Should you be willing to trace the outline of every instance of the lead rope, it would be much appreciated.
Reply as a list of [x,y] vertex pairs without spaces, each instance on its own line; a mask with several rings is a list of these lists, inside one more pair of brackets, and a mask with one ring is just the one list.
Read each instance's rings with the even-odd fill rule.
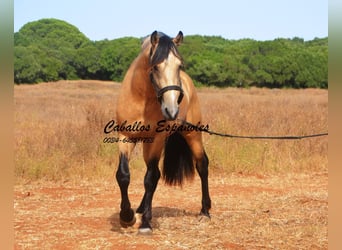
[[196,130],[198,131],[205,132],[211,135],[215,135],[223,137],[233,138],[248,139],[261,139],[280,140],[298,140],[306,138],[311,138],[316,137],[327,136],[328,134],[327,132],[325,133],[312,134],[299,136],[247,136],[239,135],[227,134],[211,131],[211,130],[199,127],[191,123],[181,119],[176,119],[179,121],[183,124],[190,126]]

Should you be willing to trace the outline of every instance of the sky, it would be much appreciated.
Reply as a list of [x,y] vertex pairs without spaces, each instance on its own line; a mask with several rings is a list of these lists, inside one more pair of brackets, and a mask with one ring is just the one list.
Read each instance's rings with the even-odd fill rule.
[[155,30],[161,31],[171,36],[175,36],[180,30],[186,35],[210,35],[221,36],[227,39],[238,39],[249,38],[257,40],[272,40],[278,38],[288,38],[299,37],[309,41],[317,37],[328,37],[328,0],[202,0],[79,0],[14,0],[14,31],[17,32],[26,23],[44,18],[55,18],[63,20],[75,26],[90,39],[94,41],[106,39],[114,39],[127,36],[142,37],[150,34]]

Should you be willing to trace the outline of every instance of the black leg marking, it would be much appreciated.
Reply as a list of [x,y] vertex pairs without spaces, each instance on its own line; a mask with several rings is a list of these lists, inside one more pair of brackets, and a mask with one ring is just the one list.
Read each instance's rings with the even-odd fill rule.
[[121,201],[120,222],[123,227],[126,227],[134,225],[135,221],[135,214],[133,210],[131,209],[131,205],[128,196],[128,188],[130,181],[130,175],[128,163],[128,159],[125,155],[121,154],[120,153],[120,157],[118,169],[116,173],[116,178],[120,188],[121,194]]
[[137,210],[138,213],[142,213],[142,223],[140,227],[139,228],[139,232],[143,234],[148,234],[152,232],[152,228],[150,224],[150,222],[152,218],[152,203],[153,195],[156,189],[158,182],[160,178],[160,171],[158,167],[158,164],[159,160],[155,159],[150,161],[147,165],[147,171],[144,180],[145,193],[141,203],[138,209]]
[[209,161],[207,156],[205,152],[202,158],[202,159],[196,162],[196,168],[200,177],[201,181],[202,193],[202,206],[200,214],[206,216],[210,218],[209,209],[210,211],[211,205],[211,201],[209,193],[208,176],[208,169]]

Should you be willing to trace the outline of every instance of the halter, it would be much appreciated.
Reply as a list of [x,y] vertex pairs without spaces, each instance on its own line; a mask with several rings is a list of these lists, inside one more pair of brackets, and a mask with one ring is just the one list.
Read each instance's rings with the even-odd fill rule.
[[180,104],[184,96],[184,92],[182,88],[182,83],[183,82],[179,81],[180,85],[172,85],[161,88],[158,86],[153,76],[153,74],[151,70],[149,77],[150,75],[150,79],[155,90],[157,95],[158,102],[161,103],[162,98],[164,93],[171,90],[175,90],[180,92],[177,102],[179,104]]

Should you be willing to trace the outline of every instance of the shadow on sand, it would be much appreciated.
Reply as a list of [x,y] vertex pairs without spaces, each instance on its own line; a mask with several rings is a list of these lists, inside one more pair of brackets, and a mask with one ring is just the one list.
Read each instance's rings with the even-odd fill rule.
[[[176,217],[187,216],[196,217],[200,215],[197,213],[187,211],[183,209],[174,208],[166,207],[154,207],[152,211],[153,215],[153,218],[151,223],[153,228],[158,229],[159,227],[158,219],[168,217],[166,218]],[[116,232],[123,233],[123,229],[121,225],[120,224],[119,216],[119,212],[116,212],[109,217],[108,220],[112,227],[110,230]],[[133,228],[137,228],[137,223],[140,223],[138,219],[136,223],[133,227]]]

